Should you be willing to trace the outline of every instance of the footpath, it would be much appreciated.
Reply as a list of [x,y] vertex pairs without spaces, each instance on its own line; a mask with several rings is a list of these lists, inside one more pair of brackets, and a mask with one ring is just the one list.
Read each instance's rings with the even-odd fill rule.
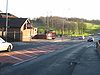
[[95,47],[89,47],[86,51],[82,56],[80,59],[79,64],[75,65],[77,66],[75,67],[73,72],[72,75],[100,75],[100,56],[98,54],[98,52],[97,52]]
[[71,40],[71,39],[66,38],[64,37],[65,38],[61,38],[51,39],[32,39],[33,42],[63,42]]

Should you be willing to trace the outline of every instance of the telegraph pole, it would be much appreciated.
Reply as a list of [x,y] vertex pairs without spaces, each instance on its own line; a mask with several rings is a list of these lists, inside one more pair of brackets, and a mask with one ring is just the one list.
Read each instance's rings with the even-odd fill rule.
[[8,29],[7,31],[8,25],[8,0],[6,0],[6,30],[5,34],[6,38],[6,43],[7,41],[7,33]]

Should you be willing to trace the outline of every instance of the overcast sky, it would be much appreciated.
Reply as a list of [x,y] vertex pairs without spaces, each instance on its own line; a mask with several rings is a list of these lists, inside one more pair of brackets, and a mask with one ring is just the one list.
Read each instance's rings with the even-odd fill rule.
[[[79,18],[92,19],[99,19],[100,21],[100,0],[8,0],[8,8],[8,12],[15,15],[19,17],[32,18],[36,18],[42,16],[53,16],[68,17],[75,17]],[[0,9],[2,12],[6,12],[6,2],[7,0],[0,0]]]

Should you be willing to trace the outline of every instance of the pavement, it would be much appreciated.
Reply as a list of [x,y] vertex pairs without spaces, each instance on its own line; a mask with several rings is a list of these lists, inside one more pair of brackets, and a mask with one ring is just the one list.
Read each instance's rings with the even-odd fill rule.
[[36,41],[43,42],[63,42],[71,40],[72,39],[64,38],[58,38],[54,39],[32,39],[33,42],[38,42]]
[[90,46],[90,48],[89,46],[87,51],[86,49],[86,52],[82,55],[80,59],[79,64],[77,64],[74,70],[72,75],[100,75],[100,57],[98,56],[98,52],[97,52],[95,47],[94,46]]
[[68,38],[57,38],[55,39],[32,39],[31,42],[11,42],[12,44],[17,45],[26,45],[31,43],[32,41],[32,43],[39,42],[66,42],[72,40]]

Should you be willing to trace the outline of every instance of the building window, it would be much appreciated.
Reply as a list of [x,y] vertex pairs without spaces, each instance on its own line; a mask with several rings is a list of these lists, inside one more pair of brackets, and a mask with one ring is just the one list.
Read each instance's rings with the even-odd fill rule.
[[26,23],[23,28],[24,31],[26,28]]
[[27,24],[27,29],[32,29],[32,24]]
[[37,29],[34,30],[37,31]]

